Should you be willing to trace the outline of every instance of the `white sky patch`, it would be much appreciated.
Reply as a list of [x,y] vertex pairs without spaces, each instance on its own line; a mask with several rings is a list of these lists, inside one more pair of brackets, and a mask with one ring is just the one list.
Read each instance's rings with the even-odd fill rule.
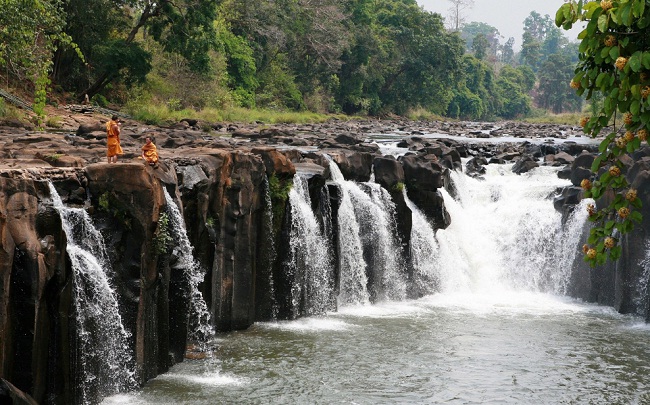
[[[565,0],[510,0],[506,1],[482,0],[475,0],[473,8],[465,11],[465,23],[476,21],[488,24],[498,29],[503,38],[500,42],[505,43],[510,36],[515,38],[514,48],[516,52],[521,49],[523,30],[523,22],[530,15],[531,11],[535,11],[543,16],[547,14],[554,20],[557,10],[564,4]],[[450,15],[449,10],[452,4],[447,0],[417,0],[418,4],[428,11],[439,13],[446,18]],[[572,41],[577,41],[577,37],[583,28],[583,24],[578,24],[564,34]]]

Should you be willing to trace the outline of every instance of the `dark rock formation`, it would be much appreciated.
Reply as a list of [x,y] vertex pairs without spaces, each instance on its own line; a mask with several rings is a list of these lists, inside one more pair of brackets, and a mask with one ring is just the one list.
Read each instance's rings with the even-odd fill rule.
[[[515,123],[485,124],[391,121],[333,122],[322,124],[268,126],[201,122],[189,119],[162,129],[127,121],[123,124],[122,145],[126,152],[116,164],[105,164],[105,117],[91,116],[64,133],[41,134],[22,128],[0,128],[0,351],[1,377],[10,384],[1,385],[4,398],[29,404],[29,394],[36,403],[77,403],[76,386],[79,376],[73,360],[75,329],[70,259],[66,252],[67,243],[58,212],[52,206],[47,181],[51,180],[65,204],[84,207],[104,236],[124,326],[131,334],[130,346],[136,365],[138,383],[142,384],[184,358],[193,329],[188,302],[189,284],[180,267],[180,253],[176,245],[159,243],[166,231],[164,218],[170,211],[164,191],[170,195],[182,214],[197,264],[207,273],[200,288],[216,330],[227,331],[247,328],[256,321],[291,318],[291,277],[285,267],[291,218],[287,197],[296,172],[307,181],[312,208],[337,257],[337,219],[342,193],[338,186],[330,181],[330,156],[347,180],[368,182],[374,170],[375,181],[389,192],[396,207],[398,237],[406,254],[412,227],[411,212],[404,198],[403,189],[438,230],[448,227],[451,221],[440,190],[444,187],[454,195],[449,170],[463,170],[462,159],[471,158],[465,169],[480,176],[487,161],[518,162],[520,173],[534,168],[532,154],[548,158],[544,164],[570,165],[574,187],[559,191],[555,207],[568,213],[581,199],[579,183],[588,173],[594,156],[578,145],[548,143],[534,148],[517,143],[485,142],[500,137],[561,139],[575,133],[572,128],[536,127]],[[637,250],[623,258],[620,267],[597,274],[576,266],[572,292],[578,297],[614,305],[624,312],[640,312],[632,285],[640,276]],[[378,145],[365,139],[369,134],[410,133],[399,144],[411,151],[400,158],[382,156]],[[638,164],[626,174],[647,202],[649,158],[637,157]],[[153,136],[162,160],[157,168],[146,166],[137,158],[145,135]],[[624,240],[626,246],[642,246],[644,233]],[[335,292],[338,288],[338,267],[334,267]],[[467,143],[449,138],[464,135]]]

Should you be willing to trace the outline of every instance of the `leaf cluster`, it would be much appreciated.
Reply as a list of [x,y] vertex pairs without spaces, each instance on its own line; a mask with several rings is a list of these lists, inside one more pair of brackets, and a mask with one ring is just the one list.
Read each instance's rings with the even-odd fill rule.
[[647,28],[650,24],[650,11],[645,0],[609,0],[585,2],[581,0],[567,2],[556,13],[556,24],[568,30],[578,21],[587,21],[586,28],[580,33],[579,60],[571,85],[579,95],[588,99],[602,94],[603,104],[588,117],[583,117],[581,123],[585,132],[593,137],[600,136],[602,131],[613,123],[613,130],[602,139],[599,148],[599,153],[592,166],[593,178],[584,180],[582,184],[586,197],[595,199],[602,206],[598,210],[593,204],[588,207],[590,219],[594,224],[588,242],[583,248],[585,260],[593,266],[604,264],[608,259],[615,260],[621,256],[620,236],[630,232],[642,219],[640,210],[642,203],[624,175],[626,170],[625,155],[633,153],[647,141],[650,122],[650,41]]

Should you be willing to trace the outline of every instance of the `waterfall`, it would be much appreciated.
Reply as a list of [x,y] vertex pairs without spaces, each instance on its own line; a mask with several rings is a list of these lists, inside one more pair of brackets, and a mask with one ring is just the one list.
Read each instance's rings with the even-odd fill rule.
[[190,316],[190,338],[204,342],[210,340],[214,335],[213,327],[210,322],[211,318],[207,305],[198,286],[204,281],[206,271],[201,268],[200,264],[195,261],[193,255],[193,247],[190,242],[186,232],[186,228],[184,220],[177,205],[164,186],[163,188],[169,216],[169,226],[173,239],[176,244],[174,248],[174,254],[178,259],[177,268],[181,269],[188,282],[190,293]]
[[54,208],[58,211],[67,240],[66,250],[71,263],[73,284],[73,301],[77,339],[77,374],[81,380],[75,383],[82,403],[91,403],[97,398],[134,388],[136,384],[134,376],[134,366],[129,345],[130,335],[123,325],[116,294],[110,280],[111,268],[107,259],[103,238],[84,209],[66,207],[52,183],[48,184]]
[[642,315],[648,319],[648,308],[650,297],[650,246],[650,240],[646,240],[644,246],[645,255],[643,260],[641,260],[640,265],[642,272],[640,276],[638,284],[636,286],[635,303],[636,307],[642,310]]
[[[346,181],[337,165],[330,160],[331,179],[341,187],[342,199],[338,212],[339,240],[340,284],[339,303],[344,304],[368,303],[372,300],[397,300],[405,298],[406,294],[401,248],[395,237],[394,206],[387,192],[374,183],[365,183],[361,185],[351,181]],[[364,191],[362,187],[369,191]]]
[[412,282],[414,290],[423,295],[434,293],[438,290],[440,284],[439,249],[434,230],[426,216],[422,212],[408,197],[406,188],[404,188],[403,195],[406,203],[412,214],[412,226],[410,238],[410,259],[413,272]]
[[568,185],[569,181],[559,179],[556,175],[557,168],[541,167],[523,175],[512,174],[511,165],[488,165],[485,180],[474,179],[457,172],[452,172],[451,177],[458,191],[458,200],[453,199],[446,191],[442,190],[446,207],[453,219],[449,228],[437,232],[436,237],[439,245],[440,275],[440,287],[442,291],[492,292],[503,288],[564,294],[568,283],[572,262],[579,250],[581,230],[586,220],[585,209],[577,208],[565,227],[562,223],[561,214],[555,210],[549,198],[557,188]]
[[275,243],[273,231],[274,214],[273,213],[270,186],[268,178],[264,177],[264,199],[265,205],[264,216],[265,228],[267,231],[267,238],[265,241],[265,246],[263,262],[267,264],[266,272],[268,273],[268,296],[271,301],[271,315],[272,319],[277,320],[279,308],[276,296],[275,286],[275,282],[273,274],[273,266],[277,257],[277,251],[275,247]]
[[312,209],[307,182],[298,175],[294,175],[293,186],[289,194],[289,200],[291,209],[290,258],[288,264],[288,271],[293,277],[291,293],[293,316],[320,314],[335,309],[332,299],[333,271],[331,248]]

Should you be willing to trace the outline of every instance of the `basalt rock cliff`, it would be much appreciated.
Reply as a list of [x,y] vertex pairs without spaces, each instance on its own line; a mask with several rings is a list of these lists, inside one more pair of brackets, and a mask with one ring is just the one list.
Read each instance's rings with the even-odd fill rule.
[[[446,228],[453,221],[445,207],[441,189],[456,194],[448,173],[459,169],[479,178],[487,162],[512,162],[520,174],[541,163],[561,166],[575,186],[557,192],[556,208],[569,212],[582,198],[578,186],[596,146],[571,142],[554,142],[578,133],[571,128],[505,123],[501,125],[378,121],[275,126],[211,125],[211,132],[204,132],[206,124],[184,121],[171,128],[151,127],[128,121],[123,124],[122,145],[126,152],[117,164],[105,164],[104,116],[92,116],[81,119],[71,116],[65,120],[70,129],[49,133],[11,127],[0,127],[0,319],[0,376],[7,387],[0,395],[17,403],[78,404],[79,369],[76,363],[73,270],[66,251],[67,239],[48,184],[52,184],[66,205],[85,208],[104,237],[123,322],[130,334],[137,381],[141,385],[186,357],[193,325],[188,320],[188,284],[180,268],[178,247],[169,242],[168,194],[181,211],[196,262],[205,270],[205,279],[199,286],[217,332],[245,329],[257,321],[292,318],[297,312],[288,298],[292,275],[284,268],[291,220],[287,194],[296,173],[307,180],[313,211],[321,214],[328,205],[335,224],[340,191],[330,180],[330,160],[336,163],[347,180],[362,182],[372,179],[386,189],[394,202],[399,241],[408,247],[411,230],[411,212],[406,203],[403,189],[437,229]],[[632,283],[641,277],[637,263],[650,221],[649,212],[640,232],[624,238],[626,256],[600,273],[577,263],[572,295],[612,305],[624,312],[647,313],[647,303],[639,303]],[[636,163],[628,174],[646,202],[648,198],[649,157],[635,156]],[[137,158],[144,136],[153,136],[162,158],[158,166],[150,167]],[[405,149],[396,158],[372,140],[378,138]],[[328,234],[335,251],[339,247],[336,229]],[[409,297],[416,298],[421,292],[409,289]],[[485,142],[506,136],[509,141]],[[542,137],[546,142],[524,142]],[[425,136],[431,133],[446,134],[441,137]],[[100,401],[101,393],[91,400]]]

